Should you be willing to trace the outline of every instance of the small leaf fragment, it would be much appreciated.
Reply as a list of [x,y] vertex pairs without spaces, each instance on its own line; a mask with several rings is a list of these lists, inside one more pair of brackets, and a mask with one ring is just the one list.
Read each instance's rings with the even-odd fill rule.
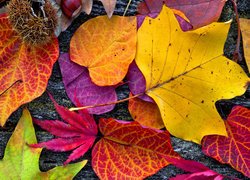
[[182,179],[189,180],[196,180],[200,179],[207,180],[223,180],[225,177],[222,175],[212,170],[200,163],[195,161],[182,159],[176,159],[172,158],[170,161],[173,165],[187,172],[189,172],[189,174],[184,174],[178,175],[175,177],[169,179],[172,180],[184,180]]
[[101,1],[104,7],[106,12],[107,12],[107,15],[110,19],[113,14],[115,8],[116,2],[116,0],[98,0]]
[[[156,17],[159,12],[160,12],[163,5],[166,5],[171,8],[176,9],[184,13],[186,16],[190,21],[190,24],[194,27],[189,27],[185,30],[190,30],[188,29],[192,28],[196,29],[217,21],[219,19],[222,9],[223,8],[226,1],[227,0],[201,0],[197,1],[183,0],[164,0],[160,2],[157,0],[145,0],[138,5],[138,10],[139,14],[145,15],[149,15],[151,17]],[[183,30],[185,29],[184,27]]]
[[147,127],[159,129],[164,128],[164,124],[162,120],[160,112],[158,107],[155,103],[144,101],[139,98],[134,98],[129,100],[128,108],[131,115],[134,120],[138,122],[142,125]]
[[242,34],[243,44],[244,52],[244,56],[246,60],[246,63],[248,67],[249,72],[250,70],[250,19],[239,18],[241,19],[239,19],[240,21],[240,25]]

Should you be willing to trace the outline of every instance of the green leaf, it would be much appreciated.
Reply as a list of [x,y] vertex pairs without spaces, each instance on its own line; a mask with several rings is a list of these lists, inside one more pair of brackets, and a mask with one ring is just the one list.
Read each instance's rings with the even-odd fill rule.
[[68,165],[63,167],[57,167],[49,171],[45,172],[41,172],[39,169],[39,157],[42,150],[41,148],[31,148],[26,144],[33,144],[37,142],[31,116],[28,110],[24,108],[22,116],[16,128],[7,145],[5,150],[4,157],[0,162],[0,178],[3,179],[72,179],[85,165],[87,161],[85,160],[81,162],[73,164]]

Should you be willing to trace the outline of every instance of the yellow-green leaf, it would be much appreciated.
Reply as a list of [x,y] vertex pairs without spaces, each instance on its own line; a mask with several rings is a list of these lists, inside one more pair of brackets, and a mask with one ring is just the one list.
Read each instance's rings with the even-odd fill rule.
[[41,172],[39,169],[39,158],[42,148],[31,148],[26,144],[33,144],[37,142],[31,116],[28,110],[24,109],[21,119],[20,119],[16,128],[14,132],[9,141],[5,150],[4,157],[0,162],[0,179],[18,179],[22,180],[31,179],[48,179],[52,180],[61,179],[72,179],[85,165],[87,161],[86,160],[81,162],[61,167],[57,167],[46,172]]
[[146,79],[146,93],[153,98],[159,107],[166,128],[174,135],[181,138],[199,143],[203,136],[211,134],[227,135],[223,121],[217,111],[215,106],[215,102],[220,99],[228,99],[244,93],[246,89],[249,79],[239,65],[223,56],[223,49],[230,23],[215,23],[190,32],[183,32],[175,18],[173,12],[165,6],[158,17],[154,19],[147,17],[138,32],[138,42],[137,47],[136,62]]

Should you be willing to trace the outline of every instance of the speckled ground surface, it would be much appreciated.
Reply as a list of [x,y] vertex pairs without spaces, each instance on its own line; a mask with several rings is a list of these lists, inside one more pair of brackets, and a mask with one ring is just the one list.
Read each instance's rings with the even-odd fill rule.
[[[203,163],[212,169],[224,175],[233,176],[242,179],[247,179],[240,173],[226,165],[223,165],[210,158],[206,157],[201,151],[201,147],[199,145],[172,137],[172,141],[175,151],[181,154],[184,158],[198,161]],[[66,52],[69,48],[69,42],[75,30],[88,19],[97,15],[106,14],[100,2],[94,2],[93,10],[90,16],[83,14],[78,17],[68,29],[68,30],[61,34],[59,38],[60,42],[60,52]],[[59,118],[52,104],[45,92],[43,95],[27,105],[33,116],[40,119],[54,119]],[[73,106],[66,94],[62,81],[58,63],[56,63],[53,70],[53,73],[49,81],[48,89],[53,95],[59,104],[69,107]],[[228,58],[232,59],[237,37],[237,26],[233,14],[233,8],[231,3],[227,2],[223,10],[222,15],[220,20],[223,21],[233,18],[233,21],[227,41],[225,45],[225,54]],[[70,153],[55,153],[44,149],[40,158],[40,167],[43,172],[55,166],[62,164]],[[2,158],[6,144],[14,129],[21,114],[22,106],[10,117],[4,128],[0,128],[0,158]],[[237,104],[250,107],[250,87],[244,95],[231,100],[216,102],[218,110],[224,119],[227,116],[233,106]],[[113,117],[118,119],[131,120],[131,118],[127,110],[127,103],[121,103],[123,104],[118,104],[112,112],[102,115],[102,117]],[[81,159],[88,159],[89,161],[85,167],[84,167],[74,179],[98,179],[91,167],[91,153],[89,152]],[[147,179],[167,179],[176,175],[177,174],[182,173],[182,171],[170,165]],[[238,10],[241,17],[250,18],[250,0],[238,0]],[[36,127],[36,130],[38,141],[44,141],[54,137],[49,134]],[[115,12],[114,14],[123,14],[127,1],[118,0]],[[128,89],[126,85],[118,88],[117,92],[120,99],[122,99],[128,96]],[[139,1],[133,0],[131,5],[127,14],[133,16],[136,12],[136,6]],[[246,69],[245,61],[239,63]],[[242,45],[241,47],[241,54],[242,52]]]

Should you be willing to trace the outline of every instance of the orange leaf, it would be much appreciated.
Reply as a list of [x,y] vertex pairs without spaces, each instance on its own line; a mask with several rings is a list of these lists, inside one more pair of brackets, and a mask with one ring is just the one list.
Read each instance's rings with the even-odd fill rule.
[[106,16],[100,16],[90,20],[85,23],[76,31],[71,40],[70,45],[70,57],[72,61],[78,64],[83,66],[88,67],[89,72],[91,78],[94,83],[100,86],[113,85],[118,84],[125,76],[128,70],[129,65],[133,60],[135,56],[136,48],[136,17],[128,17],[114,16],[110,19]]
[[250,70],[250,19],[248,19],[240,18],[240,23],[242,35],[243,42],[244,54],[248,68],[249,72]]
[[151,102],[144,101],[139,98],[132,98],[134,99],[130,99],[129,102],[128,108],[131,115],[134,120],[145,126],[146,126],[159,129],[164,128],[164,123],[163,123],[159,109],[157,105]]
[[56,38],[52,39],[54,40],[48,44],[40,46],[33,46],[23,43],[18,35],[12,28],[8,21],[6,14],[0,16],[0,125],[3,126],[8,118],[12,112],[16,110],[19,106],[25,103],[29,102],[34,99],[41,95],[46,89],[47,83],[52,71],[52,67],[54,63],[57,59],[59,54],[58,42]]
[[222,163],[230,164],[232,167],[241,172],[246,176],[250,178],[250,120],[250,109],[245,108],[240,106],[235,106],[232,110],[225,123],[228,135],[228,137],[216,135],[204,136],[202,143],[202,149],[205,154],[216,159],[217,160]]
[[109,119],[100,119],[99,125],[99,129],[104,136],[95,146],[92,151],[92,166],[99,178],[104,179],[142,179],[155,173],[162,168],[170,164],[167,159],[169,157],[175,157],[179,158],[179,155],[173,151],[170,140],[170,136],[167,131],[163,131],[146,128],[142,127],[139,123],[133,122],[117,121],[111,118]]

